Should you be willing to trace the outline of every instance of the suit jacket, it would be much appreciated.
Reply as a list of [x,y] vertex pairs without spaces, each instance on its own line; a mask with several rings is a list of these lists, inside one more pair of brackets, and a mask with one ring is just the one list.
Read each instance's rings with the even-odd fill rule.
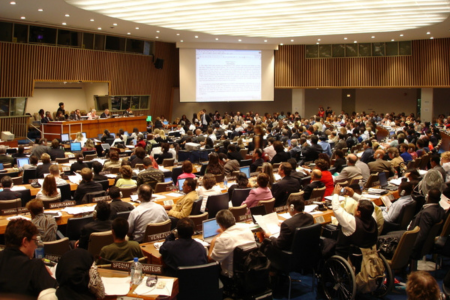
[[77,200],[78,204],[81,201],[86,193],[101,191],[103,190],[103,186],[99,183],[94,181],[87,182],[83,181],[78,185],[77,189],[74,194],[74,200]]
[[341,181],[345,181],[353,178],[357,176],[362,176],[362,172],[358,167],[354,166],[346,166],[335,179],[335,182]]
[[308,226],[314,224],[314,220],[312,215],[302,212],[295,215],[291,218],[284,221],[281,225],[280,234],[277,238],[271,237],[272,244],[282,250],[290,250],[293,241],[296,228]]
[[263,166],[261,165],[265,162],[264,161],[263,159],[258,159],[254,161],[250,166],[250,172],[255,172],[259,166]]
[[304,187],[304,192],[303,196],[304,200],[309,200],[311,195],[311,194],[315,188],[321,188],[325,186],[325,185],[323,182],[319,181],[314,181]]
[[367,164],[372,161],[373,161],[373,157],[374,151],[372,148],[365,149],[360,159],[363,162]]
[[317,144],[315,146],[314,144],[306,147],[303,147],[302,152],[303,156],[305,157],[304,160],[305,161],[314,161],[317,159],[318,159],[319,154],[323,152],[323,150],[321,146]]
[[274,163],[287,162],[290,158],[290,154],[289,152],[281,151],[283,152],[279,152],[272,158],[271,163],[274,164]]
[[281,206],[285,205],[288,198],[291,193],[295,193],[299,192],[301,186],[300,182],[296,179],[291,177],[292,176],[286,176],[283,178],[278,182],[273,184],[272,189],[272,194],[275,199],[275,206]]
[[371,173],[375,173],[385,171],[383,170],[388,170],[390,174],[390,176],[393,176],[395,172],[394,168],[391,163],[391,162],[379,159],[376,159],[378,160],[369,163],[368,165]]
[[13,191],[12,191],[8,188],[4,188],[2,192],[0,192],[0,200],[12,200],[16,199],[21,198],[21,194],[17,192]]
[[233,160],[237,160],[239,163],[243,158],[240,152],[236,151],[234,152],[228,152],[227,155],[228,159]]
[[417,226],[421,227],[419,233],[415,243],[413,247],[413,252],[411,258],[415,259],[419,259],[423,244],[427,238],[431,229],[434,225],[438,223],[444,218],[445,212],[442,207],[438,204],[426,204],[422,209],[412,220],[407,230],[412,230]]
[[51,163],[47,163],[49,164],[44,164],[37,166],[36,171],[37,178],[44,178],[44,174],[49,173],[50,173],[49,168],[51,165]]
[[300,183],[300,187],[302,187],[301,181],[302,183],[302,177],[303,179],[306,175],[303,174],[303,173],[295,171],[296,170],[292,170],[290,174],[291,177],[297,179]]
[[65,158],[65,154],[64,150],[60,149],[56,149],[52,148],[49,151],[49,152],[52,161],[55,161],[56,158]]
[[337,158],[335,162],[334,167],[336,170],[336,172],[340,173],[342,170],[342,166],[346,164],[346,160],[343,158]]
[[89,223],[83,226],[82,230],[81,228],[81,233],[79,241],[79,247],[87,250],[88,246],[89,240],[91,233],[108,231],[112,229],[112,221],[110,220],[103,221],[97,220],[94,221]]
[[347,148],[347,143],[344,141],[341,140],[335,145],[334,150],[342,150],[343,148]]

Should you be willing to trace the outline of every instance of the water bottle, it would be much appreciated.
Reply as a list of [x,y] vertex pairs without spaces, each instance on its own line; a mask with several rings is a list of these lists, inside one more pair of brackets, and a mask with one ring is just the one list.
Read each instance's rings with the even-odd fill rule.
[[131,283],[137,285],[140,283],[142,276],[142,264],[139,262],[137,257],[134,257],[134,261],[131,266]]
[[35,250],[35,257],[36,259],[40,259],[44,258],[45,254],[44,251],[44,245],[43,241],[42,241],[40,236],[37,236],[36,242],[37,246],[37,248]]
[[361,191],[361,193],[364,189],[364,185],[362,180],[359,180],[358,184],[359,184]]
[[228,188],[227,183],[228,185],[228,179],[226,175],[224,178],[224,187],[227,188]]

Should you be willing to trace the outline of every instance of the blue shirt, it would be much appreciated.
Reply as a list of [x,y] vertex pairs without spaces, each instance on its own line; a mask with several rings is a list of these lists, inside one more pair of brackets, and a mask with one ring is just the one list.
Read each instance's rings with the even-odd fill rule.
[[400,155],[403,159],[405,163],[407,163],[413,160],[411,155],[409,154],[411,153],[405,152]]
[[325,141],[319,141],[318,144],[322,147],[323,151],[323,153],[326,153],[331,159],[332,154],[331,149],[331,147],[329,143]]

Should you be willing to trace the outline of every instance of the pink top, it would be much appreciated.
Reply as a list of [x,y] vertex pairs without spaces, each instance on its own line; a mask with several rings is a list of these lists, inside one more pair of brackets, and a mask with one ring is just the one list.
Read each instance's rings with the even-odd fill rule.
[[259,187],[251,190],[248,197],[246,199],[242,204],[246,204],[248,208],[254,207],[258,205],[260,200],[269,200],[273,198],[271,190],[268,188],[263,188]]
[[177,177],[177,187],[178,185],[178,180],[181,179],[190,178],[194,179],[197,177],[192,173],[183,173]]

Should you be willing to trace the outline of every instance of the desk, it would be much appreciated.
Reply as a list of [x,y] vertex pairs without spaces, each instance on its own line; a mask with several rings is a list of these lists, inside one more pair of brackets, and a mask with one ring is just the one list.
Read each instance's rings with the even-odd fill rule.
[[[130,273],[123,271],[115,270],[98,268],[98,271],[101,277],[128,277]],[[134,299],[138,298],[139,299],[149,299],[147,300],[154,299],[158,299],[159,296],[155,295],[145,296],[147,295],[141,295],[135,294],[133,293],[137,286],[133,285],[130,290],[130,292],[125,296],[130,297]],[[166,299],[175,299],[179,292],[179,288],[178,279],[173,277],[174,281],[171,297],[165,298]],[[107,296],[103,299],[117,299],[117,296]],[[170,277],[159,276],[157,277],[166,278],[172,278]]]
[[104,129],[108,129],[112,133],[116,133],[119,129],[123,129],[125,131],[132,132],[135,127],[139,129],[147,128],[146,116],[140,116],[136,117],[131,117],[113,118],[92,120],[80,121],[59,121],[42,124],[42,128],[44,136],[47,140],[52,140],[55,138],[60,138],[61,133],[71,133],[70,139],[74,139],[77,132],[86,132],[87,138],[98,138],[98,133],[103,133]]
[[[32,184],[25,184],[19,186],[23,186],[30,191],[31,196],[36,196],[36,194],[42,189],[40,188],[34,188],[30,185]],[[77,189],[78,185],[78,184],[71,182],[68,179],[67,181],[69,185],[70,183],[71,191],[75,191]],[[110,187],[111,186],[114,185],[115,180],[114,178],[110,178],[108,179]]]

